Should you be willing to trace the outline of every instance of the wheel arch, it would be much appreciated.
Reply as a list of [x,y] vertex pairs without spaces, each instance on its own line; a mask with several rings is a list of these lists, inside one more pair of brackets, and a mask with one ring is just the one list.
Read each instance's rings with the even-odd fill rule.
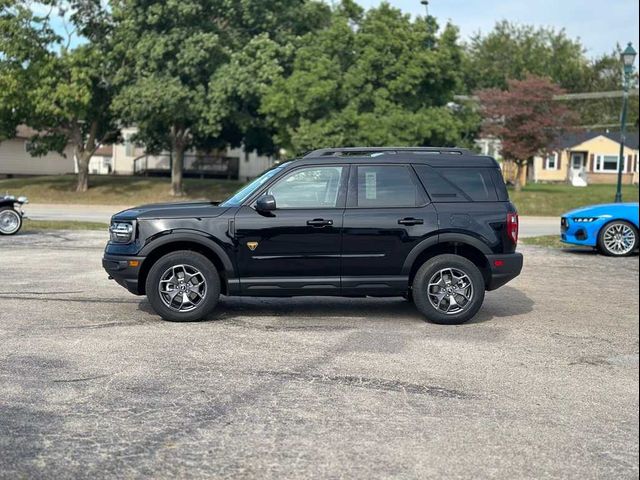
[[221,293],[228,294],[228,280],[234,277],[235,274],[232,261],[225,252],[222,247],[213,241],[201,235],[190,233],[170,233],[172,234],[158,238],[147,245],[141,250],[140,255],[145,257],[140,268],[138,279],[139,290],[141,294],[145,294],[145,285],[148,274],[154,263],[166,254],[180,250],[189,250],[197,252],[208,258],[214,265],[220,276],[221,282]]
[[476,265],[480,271],[487,286],[491,275],[490,265],[485,255],[492,255],[491,250],[481,241],[467,235],[455,234],[442,234],[438,237],[433,237],[422,242],[413,249],[408,256],[403,266],[403,273],[408,275],[408,280],[409,286],[411,286],[417,270],[429,259],[441,254],[454,254],[466,258]]

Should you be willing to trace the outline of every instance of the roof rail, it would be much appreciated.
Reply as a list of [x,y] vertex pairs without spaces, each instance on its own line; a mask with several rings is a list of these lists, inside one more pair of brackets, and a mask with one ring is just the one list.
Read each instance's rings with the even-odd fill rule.
[[470,154],[474,154],[469,150],[464,148],[438,147],[346,147],[344,148],[326,148],[314,150],[304,155],[304,158],[328,156],[358,155],[369,156],[376,154],[385,154],[412,153],[443,154],[455,154],[459,155]]

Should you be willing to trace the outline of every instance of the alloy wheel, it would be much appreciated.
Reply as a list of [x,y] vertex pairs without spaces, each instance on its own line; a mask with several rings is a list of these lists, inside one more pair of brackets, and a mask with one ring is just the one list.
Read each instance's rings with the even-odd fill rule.
[[473,285],[468,275],[460,269],[454,268],[448,268],[440,270],[433,275],[429,281],[428,286],[428,297],[432,306],[441,312],[449,315],[458,314],[467,308],[471,303],[474,294]]
[[612,255],[624,255],[630,252],[633,248],[636,242],[636,234],[630,226],[623,223],[614,223],[606,227],[602,239],[604,246]]
[[207,292],[207,282],[202,272],[193,266],[185,264],[180,264],[168,268],[162,275],[159,282],[158,289],[162,302],[169,308],[178,312],[188,312],[193,310],[199,306],[205,299]]

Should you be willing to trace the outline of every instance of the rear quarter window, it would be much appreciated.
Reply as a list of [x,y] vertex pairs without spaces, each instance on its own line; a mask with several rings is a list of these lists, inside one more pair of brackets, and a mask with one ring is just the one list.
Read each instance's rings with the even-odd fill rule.
[[491,168],[447,168],[434,168],[424,165],[418,165],[414,167],[427,192],[434,202],[460,202],[473,201],[478,202],[499,201],[494,182],[495,175]]

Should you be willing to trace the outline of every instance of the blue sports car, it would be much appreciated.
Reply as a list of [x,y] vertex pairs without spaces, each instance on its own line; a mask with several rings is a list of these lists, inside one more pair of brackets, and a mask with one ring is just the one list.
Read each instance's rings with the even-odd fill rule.
[[570,244],[595,247],[605,255],[616,256],[623,256],[630,255],[638,246],[639,237],[638,233],[639,227],[639,203],[614,203],[582,207],[564,214],[561,219],[561,241]]

